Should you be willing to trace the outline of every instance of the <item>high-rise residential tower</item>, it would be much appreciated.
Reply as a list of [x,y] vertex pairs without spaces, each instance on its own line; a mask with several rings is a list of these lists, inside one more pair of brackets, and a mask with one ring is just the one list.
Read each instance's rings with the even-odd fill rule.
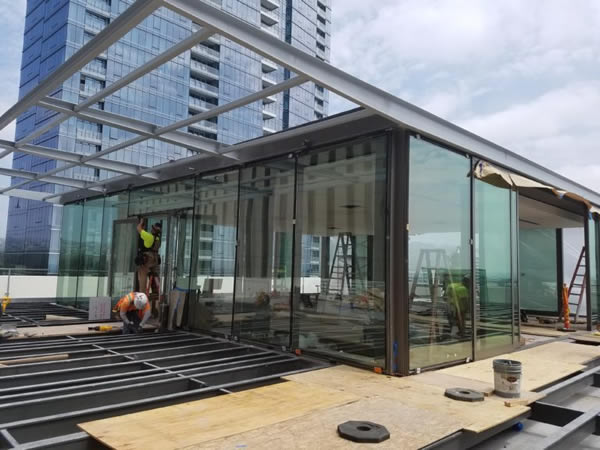
[[[152,72],[96,104],[95,108],[161,125],[165,125],[278,83],[292,76],[288,71],[223,37],[215,35]],[[124,11],[134,0],[27,0],[20,87],[20,96],[24,95]],[[197,30],[199,26],[163,7],[63,84],[52,95],[72,103],[81,102]],[[187,131],[228,145],[274,132],[327,116],[328,92],[311,82],[246,106],[189,127]],[[209,3],[325,61],[329,61],[331,0],[222,0]],[[57,271],[61,222],[61,207],[34,201],[11,198],[8,217],[5,264]],[[85,155],[101,151],[135,135],[126,131],[72,118],[32,140],[32,144]],[[138,166],[149,166],[190,155],[190,150],[164,142],[151,140],[110,154],[110,158]],[[16,129],[16,141],[45,126],[57,113],[35,106],[19,117]],[[37,172],[46,172],[58,168],[63,162],[16,152],[13,163],[15,169]],[[102,169],[76,166],[61,174],[86,181],[97,181],[116,175]],[[51,193],[70,188],[39,182],[29,182],[23,188]],[[26,183],[23,179],[13,178],[12,184]]]

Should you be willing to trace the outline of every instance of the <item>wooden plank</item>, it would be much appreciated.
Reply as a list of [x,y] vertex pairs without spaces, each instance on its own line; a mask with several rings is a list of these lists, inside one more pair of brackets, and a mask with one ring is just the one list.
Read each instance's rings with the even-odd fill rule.
[[522,334],[529,334],[538,336],[555,337],[562,337],[572,333],[563,332],[555,329],[544,327],[538,327],[521,325],[520,330]]
[[493,383],[488,383],[477,380],[462,377],[437,371],[431,371],[416,375],[411,377],[413,381],[419,382],[424,384],[442,387],[443,389],[454,388],[465,388],[475,390],[482,393],[486,396],[492,396],[494,389]]
[[317,410],[338,406],[358,401],[360,397],[331,389],[291,382],[285,382],[264,387],[187,403],[86,423],[78,425],[85,431],[109,447],[121,449],[158,449],[195,447],[205,442],[244,432],[302,416]]
[[33,363],[53,361],[64,360],[69,358],[69,354],[54,354],[56,355],[51,355],[35,357],[18,359],[0,360],[0,366],[16,365],[21,364],[29,364]]
[[587,344],[600,344],[600,335],[590,334],[573,334],[569,336],[570,339],[576,341],[574,342],[579,342]]
[[462,428],[479,433],[527,412],[529,408],[522,406],[507,408],[504,404],[503,399],[493,396],[483,402],[469,403],[455,401],[444,396],[446,387],[438,386],[415,381],[417,377],[408,377],[402,378],[379,375],[359,369],[343,366],[335,367],[293,375],[285,378],[301,383],[311,384],[348,391],[367,398],[393,399],[398,408],[412,408],[426,411],[432,415],[441,414],[445,416],[453,417],[460,422]]
[[[373,448],[379,450],[411,450],[421,448],[461,430],[462,426],[459,421],[441,411],[437,413],[418,408],[399,406],[396,399],[375,398],[366,398],[354,403],[330,409],[317,411],[305,416],[258,429],[203,443],[192,448],[209,450],[256,449],[288,449],[317,450],[322,449],[333,450],[353,448]],[[337,433],[337,426],[349,420],[367,420],[384,425],[390,433],[390,439],[379,444],[355,444],[339,437]]]
[[542,387],[585,369],[584,364],[600,356],[600,348],[596,347],[576,344],[569,342],[551,342],[539,346],[517,352],[501,355],[491,358],[441,370],[441,372],[453,375],[472,379],[488,383],[493,383],[493,359],[510,359],[519,361],[523,364],[522,391],[534,391]]

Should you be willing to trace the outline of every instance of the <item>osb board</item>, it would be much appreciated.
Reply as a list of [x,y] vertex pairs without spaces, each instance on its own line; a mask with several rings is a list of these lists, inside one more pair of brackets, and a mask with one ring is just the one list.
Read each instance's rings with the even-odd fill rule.
[[[259,428],[302,416],[314,411],[359,401],[359,397],[352,394],[317,386],[309,386],[292,382],[287,382],[182,404],[86,423],[79,425],[82,429],[107,446],[117,449],[166,449],[196,447],[202,443]],[[127,424],[125,430],[122,424]]]
[[591,346],[575,344],[570,342],[551,342],[517,352],[501,355],[495,357],[441,370],[440,372],[481,381],[488,383],[493,383],[493,359],[510,359],[520,361],[523,365],[521,388],[525,391],[533,391],[586,368],[583,364],[600,356],[600,348]]
[[[427,410],[399,405],[395,399],[371,398],[331,409],[318,411],[299,418],[267,426],[262,428],[216,440],[206,442],[192,448],[197,449],[223,450],[240,449],[292,449],[303,450],[365,448],[410,450],[408,449],[418,449],[463,429],[460,421],[443,412],[433,413]],[[377,444],[356,444],[340,438],[337,433],[337,425],[349,420],[366,420],[385,425],[390,433],[390,440]]]
[[600,344],[600,337],[599,335],[589,334],[573,334],[575,335],[570,335],[569,338],[577,342],[580,342],[588,344]]
[[553,361],[558,361],[564,363],[585,364],[594,359],[600,357],[600,348],[592,346],[572,343],[567,341],[555,341],[510,354],[520,356],[523,354],[530,356],[546,359]]
[[553,337],[562,337],[567,335],[570,333],[560,331],[555,329],[545,327],[533,326],[529,326],[521,325],[520,330],[521,334],[528,334],[540,336]]
[[446,387],[423,383],[415,381],[414,377],[389,377],[346,366],[338,366],[294,375],[285,378],[301,383],[327,387],[349,392],[371,399],[392,399],[397,408],[413,408],[426,411],[430,414],[435,415],[439,414],[454,418],[461,424],[461,428],[478,433],[525,413],[530,409],[524,406],[508,408],[504,405],[503,401],[494,396],[481,402],[470,403],[460,402],[447,398],[444,394]]

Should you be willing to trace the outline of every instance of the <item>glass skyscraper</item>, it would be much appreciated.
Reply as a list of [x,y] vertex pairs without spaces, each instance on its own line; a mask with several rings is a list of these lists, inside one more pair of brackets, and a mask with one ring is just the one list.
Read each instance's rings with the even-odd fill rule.
[[[276,84],[292,76],[288,71],[223,37],[214,36],[95,105],[99,109],[159,125],[165,125]],[[27,4],[21,72],[20,96],[24,95],[124,11],[134,0],[28,0]],[[163,7],[64,83],[53,95],[69,102],[79,103],[191,34],[199,26]],[[328,109],[328,92],[312,82],[300,86],[189,127],[188,132],[227,144],[232,144],[324,117]],[[325,61],[329,60],[331,0],[221,0],[211,4]],[[61,207],[41,202],[12,198],[9,205],[5,264],[57,271],[60,243]],[[72,118],[35,139],[32,144],[87,155],[103,150],[134,136],[125,131]],[[108,158],[141,166],[150,166],[191,155],[190,150],[160,141],[152,140],[109,154]],[[17,141],[46,124],[56,113],[34,106],[18,118],[16,130]],[[15,152],[13,165],[15,169],[37,172],[47,172],[65,163]],[[74,167],[63,174],[85,181],[98,181],[116,174],[88,167]],[[69,188],[40,182],[31,182],[24,188],[53,194]],[[22,183],[23,179],[13,178],[12,184]]]

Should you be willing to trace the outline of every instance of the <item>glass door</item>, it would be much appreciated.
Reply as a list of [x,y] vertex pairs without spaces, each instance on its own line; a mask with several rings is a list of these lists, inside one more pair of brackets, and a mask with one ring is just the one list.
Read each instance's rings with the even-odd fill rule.
[[109,288],[110,295],[114,298],[118,298],[132,291],[133,291],[136,274],[135,258],[137,250],[137,241],[138,239],[136,227],[138,220],[132,219],[113,221],[113,233],[112,248],[109,272]]
[[475,208],[474,213],[474,262],[475,310],[475,359],[481,359],[501,352],[506,348],[508,352],[518,341],[518,327],[515,331],[515,309],[514,304],[517,300],[515,293],[516,251],[518,239],[516,235],[516,209],[513,204],[516,200],[516,196],[510,189],[496,186],[475,178],[474,185]]

